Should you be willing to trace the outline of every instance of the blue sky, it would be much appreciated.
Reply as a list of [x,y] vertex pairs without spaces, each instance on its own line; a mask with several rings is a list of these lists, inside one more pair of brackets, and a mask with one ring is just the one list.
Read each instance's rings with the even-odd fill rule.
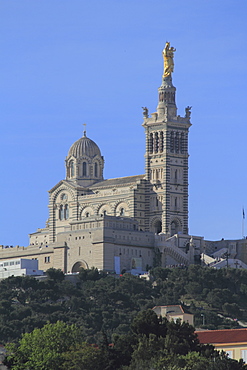
[[192,106],[192,126],[190,130],[189,191],[189,217],[190,233],[214,240],[242,237],[242,206],[247,210],[247,193],[246,148],[247,126],[246,120],[247,44],[247,0],[186,0],[89,0],[0,0],[0,43],[1,51],[0,66],[1,86],[0,90],[1,154],[1,216],[0,245],[28,245],[28,234],[45,225],[48,214],[48,190],[65,177],[64,160],[71,145],[82,135],[83,123],[87,123],[87,135],[98,144],[105,159],[104,177],[109,178],[140,174],[144,173],[144,160],[145,140],[142,125],[142,106],[147,106],[152,113],[157,109],[157,90],[160,85],[163,65],[162,50],[167,40],[176,48],[173,82],[177,89],[178,114],[183,115],[186,105]]

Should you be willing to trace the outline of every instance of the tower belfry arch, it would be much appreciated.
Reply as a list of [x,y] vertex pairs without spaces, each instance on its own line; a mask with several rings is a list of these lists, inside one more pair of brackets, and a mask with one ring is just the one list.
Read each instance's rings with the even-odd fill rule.
[[156,217],[162,219],[162,232],[172,235],[179,233],[188,234],[188,136],[190,124],[191,107],[185,108],[185,116],[181,117],[177,115],[176,96],[176,89],[172,81],[172,74],[174,70],[174,53],[176,49],[170,46],[170,42],[167,42],[163,51],[164,64],[164,68],[161,85],[158,89],[158,102],[157,111],[153,113],[149,117],[147,107],[143,108],[144,126],[146,138],[145,166],[146,178],[150,183],[150,194],[149,222]]

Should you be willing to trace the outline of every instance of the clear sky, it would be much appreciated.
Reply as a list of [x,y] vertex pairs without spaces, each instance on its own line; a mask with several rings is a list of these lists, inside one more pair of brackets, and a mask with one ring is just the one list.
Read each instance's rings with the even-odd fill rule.
[[247,135],[246,106],[247,60],[247,0],[241,0],[103,0],[0,0],[0,114],[1,182],[0,245],[28,245],[28,234],[44,227],[48,216],[48,190],[65,177],[64,161],[70,147],[82,135],[83,123],[87,123],[87,135],[98,144],[105,159],[105,179],[144,173],[145,136],[142,126],[142,106],[147,106],[150,112],[155,112],[157,105],[157,90],[160,85],[163,68],[162,50],[167,40],[176,48],[173,82],[177,89],[178,114],[184,115],[184,108],[188,105],[192,106],[192,126],[190,130],[189,149],[190,154],[189,167],[189,217],[190,233],[214,240],[242,238],[242,207],[247,212]]

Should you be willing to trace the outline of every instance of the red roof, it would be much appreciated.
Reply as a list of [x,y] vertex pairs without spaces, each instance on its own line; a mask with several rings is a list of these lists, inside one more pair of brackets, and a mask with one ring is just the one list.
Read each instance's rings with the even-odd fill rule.
[[226,329],[224,330],[214,330],[198,331],[194,332],[196,333],[201,344],[208,344],[229,343],[240,343],[247,342],[247,329]]

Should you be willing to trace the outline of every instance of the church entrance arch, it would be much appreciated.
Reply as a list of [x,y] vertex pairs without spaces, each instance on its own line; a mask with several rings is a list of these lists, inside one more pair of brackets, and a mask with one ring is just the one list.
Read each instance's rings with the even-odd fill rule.
[[73,266],[71,271],[72,273],[76,273],[80,271],[81,268],[88,269],[88,266],[86,262],[84,261],[80,261],[76,262]]

